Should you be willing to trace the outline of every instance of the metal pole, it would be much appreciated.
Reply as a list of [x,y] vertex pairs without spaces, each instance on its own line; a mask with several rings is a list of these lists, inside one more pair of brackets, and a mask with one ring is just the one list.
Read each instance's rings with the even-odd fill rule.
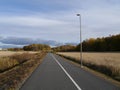
[[82,37],[81,24],[81,14],[77,14],[78,17],[79,15],[80,27],[80,61],[81,69],[83,67],[82,62]]

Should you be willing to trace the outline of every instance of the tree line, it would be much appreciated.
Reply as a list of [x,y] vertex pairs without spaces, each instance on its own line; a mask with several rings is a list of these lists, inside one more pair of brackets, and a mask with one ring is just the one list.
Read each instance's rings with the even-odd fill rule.
[[[120,34],[116,35],[112,35],[107,37],[98,38],[94,39],[96,38],[91,38],[83,41],[82,44],[82,50],[88,52],[92,51],[99,52],[108,52],[106,51],[110,52],[115,51],[120,51]],[[66,45],[65,45],[53,48],[54,51],[61,52],[80,51],[80,44],[76,45],[78,46]]]
[[23,49],[25,51],[35,51],[46,50],[50,50],[52,48],[48,45],[42,44],[30,44],[32,45],[24,46]]
[[77,46],[67,45],[62,45],[64,46],[60,46],[52,48],[53,51],[58,52],[68,52],[75,51],[76,47]]
[[[84,51],[98,51],[102,52],[107,51],[120,51],[120,34],[116,35],[113,35],[108,37],[98,38],[97,39],[91,38],[87,40],[85,40],[82,42],[83,50]],[[81,50],[80,49],[80,45],[81,44],[77,45],[76,50],[77,51]]]
[[[120,51],[120,34],[116,35],[112,35],[108,37],[97,38],[95,39],[96,38],[91,38],[83,41],[82,44],[83,48],[82,46],[83,51],[96,51],[100,52],[113,51]],[[25,46],[22,48],[10,48],[7,50],[18,51],[22,50],[27,51],[33,51],[48,50],[46,51],[52,50],[56,52],[69,52],[76,51],[80,51],[80,44],[76,45],[78,46],[68,45],[64,45],[52,48],[48,45],[40,44],[30,44],[32,45]]]
[[42,44],[32,44],[30,45],[25,46],[22,48],[10,48],[7,50],[12,51],[43,51],[50,50],[52,48],[48,45]]

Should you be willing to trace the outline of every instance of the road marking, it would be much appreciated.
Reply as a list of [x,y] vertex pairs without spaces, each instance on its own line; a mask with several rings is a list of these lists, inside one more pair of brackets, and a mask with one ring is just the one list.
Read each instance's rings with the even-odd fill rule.
[[58,64],[62,69],[65,73],[70,79],[77,88],[78,90],[82,90],[80,87],[74,80],[68,73],[64,68],[59,62],[53,55],[52,53],[51,55]]

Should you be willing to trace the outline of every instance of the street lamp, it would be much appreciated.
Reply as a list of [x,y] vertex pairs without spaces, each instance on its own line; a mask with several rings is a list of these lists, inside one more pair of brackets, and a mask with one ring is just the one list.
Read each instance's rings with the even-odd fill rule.
[[81,14],[77,14],[78,18],[79,16],[80,28],[80,61],[81,69],[83,65],[82,64],[82,37],[81,24]]

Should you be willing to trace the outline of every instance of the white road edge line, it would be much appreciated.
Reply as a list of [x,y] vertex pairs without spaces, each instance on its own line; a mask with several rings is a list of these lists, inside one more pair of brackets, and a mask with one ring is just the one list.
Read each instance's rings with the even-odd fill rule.
[[51,55],[58,64],[62,69],[69,78],[77,88],[78,90],[82,90],[80,87],[74,80],[68,73],[64,68],[59,62],[53,55],[52,53]]

